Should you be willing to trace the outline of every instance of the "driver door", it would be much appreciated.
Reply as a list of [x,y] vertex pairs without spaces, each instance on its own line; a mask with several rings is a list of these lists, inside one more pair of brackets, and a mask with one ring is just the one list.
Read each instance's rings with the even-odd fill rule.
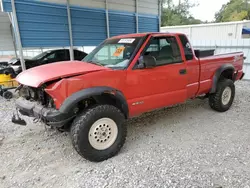
[[171,105],[184,102],[187,97],[187,92],[186,88],[187,84],[187,79],[186,64],[181,55],[179,47],[179,43],[174,36],[165,36],[167,37],[152,38],[144,51],[141,55],[142,56],[150,55],[156,57],[156,66],[152,68],[144,68],[140,69],[135,67],[133,70],[128,70],[126,84],[127,88],[126,95],[127,96],[130,113],[131,116],[134,116],[144,112],[149,111]]

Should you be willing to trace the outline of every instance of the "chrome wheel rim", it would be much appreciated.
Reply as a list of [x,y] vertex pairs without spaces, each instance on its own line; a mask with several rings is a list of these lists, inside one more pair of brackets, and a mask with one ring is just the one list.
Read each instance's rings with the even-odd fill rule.
[[117,138],[118,134],[118,129],[117,125],[112,119],[108,118],[102,118],[98,120],[97,120],[91,127],[89,131],[88,138],[90,145],[95,149],[99,150],[103,150],[107,149],[111,146],[113,145]]
[[222,94],[222,103],[223,105],[227,105],[229,102],[231,98],[232,92],[231,88],[227,86],[224,90]]

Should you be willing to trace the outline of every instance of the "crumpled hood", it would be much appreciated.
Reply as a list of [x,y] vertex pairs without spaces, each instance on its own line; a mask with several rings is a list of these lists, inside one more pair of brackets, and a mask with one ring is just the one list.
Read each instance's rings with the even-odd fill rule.
[[92,64],[79,61],[65,61],[63,62],[53,63],[36,67],[27,70],[19,74],[16,80],[21,84],[37,88],[38,87],[44,83],[58,79],[81,74],[86,74],[86,73],[98,71],[103,70],[108,70],[108,68]]

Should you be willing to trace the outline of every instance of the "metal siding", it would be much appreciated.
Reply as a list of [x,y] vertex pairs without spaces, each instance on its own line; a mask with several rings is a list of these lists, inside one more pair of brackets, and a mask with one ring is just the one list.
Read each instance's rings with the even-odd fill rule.
[[12,40],[11,29],[11,24],[8,16],[7,13],[4,13],[0,12],[0,43],[0,51],[9,51],[14,50],[13,39]]
[[[66,4],[67,2],[67,0],[33,0],[34,1],[38,1],[50,3],[61,4]],[[70,1],[71,1],[72,0],[70,0]],[[31,0],[31,1],[32,1],[32,0]]]
[[108,0],[108,8],[111,10],[117,10],[127,12],[131,12],[135,13],[136,11],[136,1],[134,0]]
[[74,43],[73,41],[74,46],[95,46],[102,42],[106,37],[107,39],[105,10],[88,9],[84,8],[76,7],[71,7],[71,15],[72,23],[73,37]]
[[[66,3],[66,0],[54,0],[50,1],[46,0],[16,0],[16,5],[17,15],[22,43],[23,47],[46,47],[65,46],[69,46],[69,37],[67,13],[66,4],[60,4],[62,3]],[[76,0],[71,0],[71,14],[74,46],[95,46],[105,39],[107,36],[106,19],[106,15],[104,7],[105,7],[105,0],[96,0],[92,1],[88,0],[84,1]],[[125,1],[119,0],[108,0],[109,4],[108,9],[109,7],[109,24],[110,36],[114,36],[122,34],[132,33],[136,33],[136,16],[135,11],[136,1],[134,0]],[[153,16],[151,11],[147,12],[147,14],[139,14],[138,19],[139,32],[157,32],[159,23],[158,16],[154,15]],[[143,7],[148,6],[158,10],[158,1],[154,0],[154,2],[148,1],[139,1],[139,7]],[[4,0],[5,7],[11,7],[10,0]],[[91,4],[99,8],[89,8]],[[155,3],[157,5],[151,5]],[[81,7],[83,6],[89,6],[87,7]],[[118,8],[121,11],[117,11]],[[73,6],[75,4],[78,6]]]
[[207,24],[193,25],[183,26],[177,26],[163,27],[162,26],[161,31],[166,32],[177,32],[184,33],[188,35],[190,39],[198,40],[207,39],[212,39],[210,40],[219,39],[224,40],[241,39],[242,37],[242,28],[250,24],[250,22],[241,21],[239,22],[231,22],[225,23]]
[[2,9],[6,12],[11,12],[12,10],[11,4],[11,0],[2,0],[2,5],[3,5]]
[[[105,0],[70,0],[70,5],[75,6],[87,7],[92,8],[100,8],[104,9],[105,7]],[[66,0],[41,0],[39,1],[54,3],[62,4],[66,4]]]
[[65,46],[69,46],[68,20],[67,19],[67,10],[65,5],[51,4],[50,3],[21,1],[21,0],[16,1],[16,7],[17,15],[19,26],[20,33],[23,47],[42,47]]
[[138,0],[138,12],[142,14],[146,14],[159,15],[159,0]]
[[[157,15],[159,15],[159,0],[138,0],[138,12],[142,14]],[[108,0],[109,9],[114,10],[118,10],[128,12],[133,12],[133,14],[136,10],[135,5],[136,7],[136,0],[125,0],[127,1],[121,0]],[[105,0],[70,0],[70,5],[77,6],[95,8],[105,8]],[[11,11],[11,6],[10,1],[12,0],[2,0],[3,2],[4,9],[7,13]],[[40,2],[44,2],[58,4],[66,4],[66,0],[39,0]],[[38,1],[36,0],[22,0],[25,1]]]
[[[136,11],[136,0],[108,0],[108,6],[110,10],[117,10],[127,12],[131,12],[135,13]],[[157,15],[159,15],[159,0],[138,0],[138,12],[142,14]],[[70,4],[76,6],[88,7],[93,8],[105,8],[105,0],[70,0]],[[66,3],[66,0],[39,0],[41,1],[55,3]]]
[[202,27],[192,28],[192,39],[205,39],[203,38],[210,39],[235,39],[237,35],[235,25],[226,25],[224,26],[218,26]]
[[159,30],[159,20],[158,16],[150,16],[142,15],[138,15],[139,28],[139,32],[141,33],[146,32],[158,32]]
[[110,35],[111,37],[123,34],[134,33],[136,32],[136,19],[135,14],[127,13],[122,13],[113,11],[109,11],[109,17]]

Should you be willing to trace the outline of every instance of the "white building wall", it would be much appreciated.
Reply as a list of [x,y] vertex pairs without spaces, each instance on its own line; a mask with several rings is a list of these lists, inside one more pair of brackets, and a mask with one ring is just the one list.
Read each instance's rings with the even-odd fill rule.
[[224,40],[241,39],[242,37],[242,28],[245,27],[250,27],[250,21],[241,21],[239,22],[229,22],[225,23],[205,24],[192,25],[180,26],[172,26],[162,27],[161,30],[163,32],[178,32],[186,34],[191,40],[200,40],[204,39],[209,40],[217,40],[215,39]]
[[243,27],[250,28],[250,21],[242,21],[238,22],[219,23],[213,24],[204,24],[194,25],[180,26],[162,27],[161,30],[163,32],[172,32],[183,33],[187,35],[195,49],[215,49],[215,54],[219,54],[231,52],[243,52],[245,57],[244,65],[243,69],[245,73],[244,79],[250,80],[250,35],[242,35],[242,31]]

